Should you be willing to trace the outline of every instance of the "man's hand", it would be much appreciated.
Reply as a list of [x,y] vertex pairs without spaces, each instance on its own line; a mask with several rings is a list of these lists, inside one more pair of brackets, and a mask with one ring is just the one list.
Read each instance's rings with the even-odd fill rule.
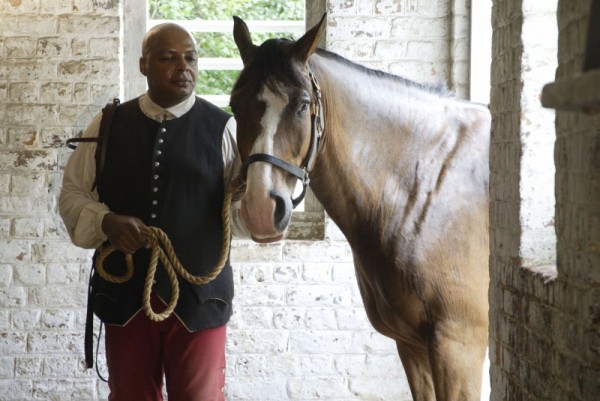
[[150,244],[147,238],[141,232],[146,226],[140,219],[132,216],[120,215],[114,213],[110,213],[105,215],[102,222],[102,229],[107,236],[111,244],[118,250],[127,254],[132,254],[142,247],[149,248]]

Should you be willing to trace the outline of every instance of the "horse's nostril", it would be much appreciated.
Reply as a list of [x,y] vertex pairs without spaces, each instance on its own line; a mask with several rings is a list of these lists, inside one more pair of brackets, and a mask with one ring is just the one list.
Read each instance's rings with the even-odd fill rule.
[[275,202],[275,208],[273,216],[275,228],[280,232],[284,231],[288,225],[291,217],[292,206],[290,197],[283,197],[275,192],[271,192],[270,196]]

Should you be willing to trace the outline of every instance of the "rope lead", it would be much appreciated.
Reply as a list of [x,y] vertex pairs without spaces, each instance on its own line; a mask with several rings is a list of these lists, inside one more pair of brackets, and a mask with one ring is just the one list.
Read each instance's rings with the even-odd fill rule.
[[[143,307],[146,314],[151,320],[158,322],[165,320],[172,314],[176,306],[179,296],[178,274],[187,281],[195,285],[204,285],[211,282],[220,274],[228,259],[231,240],[231,229],[230,225],[231,219],[230,208],[234,192],[240,181],[239,177],[230,183],[224,199],[222,212],[223,230],[222,246],[220,258],[212,271],[203,276],[196,276],[188,272],[181,264],[166,233],[157,227],[150,226],[143,228],[142,233],[149,239],[152,252],[144,287],[143,298]],[[159,259],[162,263],[171,283],[172,291],[171,298],[165,310],[160,313],[155,313],[150,302],[150,298]],[[95,268],[99,275],[106,281],[119,284],[130,280],[134,272],[133,258],[131,254],[125,254],[127,269],[124,275],[117,276],[109,274],[104,268],[104,261],[108,255],[117,250],[114,246],[108,245],[99,252]]]

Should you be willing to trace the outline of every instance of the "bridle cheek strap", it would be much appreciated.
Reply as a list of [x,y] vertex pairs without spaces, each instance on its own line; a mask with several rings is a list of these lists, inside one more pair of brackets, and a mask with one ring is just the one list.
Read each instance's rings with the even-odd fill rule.
[[314,110],[311,114],[311,143],[309,149],[301,167],[296,166],[272,155],[262,153],[252,154],[243,162],[240,173],[245,178],[250,164],[256,162],[263,162],[271,164],[286,171],[294,176],[302,182],[303,188],[301,194],[297,197],[292,199],[292,204],[294,208],[301,203],[305,196],[307,187],[310,181],[309,174],[309,169],[314,162],[318,149],[321,136],[324,129],[324,120],[322,116],[322,111],[321,90],[312,72],[309,73],[315,99]]

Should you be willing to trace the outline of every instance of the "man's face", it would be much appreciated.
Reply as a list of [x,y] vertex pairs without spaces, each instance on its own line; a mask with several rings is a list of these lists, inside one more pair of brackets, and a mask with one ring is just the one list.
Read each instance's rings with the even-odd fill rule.
[[197,75],[197,53],[194,40],[186,31],[175,28],[159,31],[148,44],[148,51],[140,60],[140,70],[147,78],[150,96],[153,101],[164,108],[170,107],[184,100],[194,92]]

